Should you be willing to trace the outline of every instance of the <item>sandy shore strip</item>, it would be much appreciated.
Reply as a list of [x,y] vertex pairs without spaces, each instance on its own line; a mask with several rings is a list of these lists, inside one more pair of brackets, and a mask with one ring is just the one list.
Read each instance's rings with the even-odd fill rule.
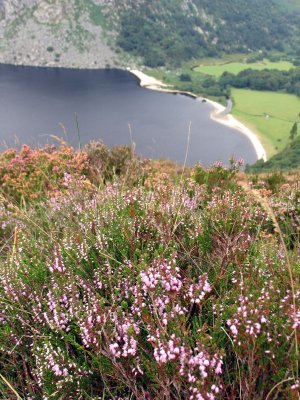
[[211,100],[206,101],[214,106],[215,110],[211,114],[211,119],[217,122],[239,131],[248,137],[252,144],[255,150],[258,160],[262,159],[267,162],[267,155],[265,150],[257,135],[242,123],[235,118],[232,114],[228,113],[223,114],[226,108],[222,105],[218,103]]
[[[266,152],[264,148],[257,135],[243,124],[235,118],[230,114],[223,114],[226,109],[223,105],[218,103],[207,99],[205,100],[215,108],[211,113],[211,119],[217,122],[227,126],[233,129],[237,130],[245,135],[251,142],[255,150],[258,160],[262,159],[267,162],[267,157]],[[127,70],[137,77],[140,81],[140,86],[146,88],[153,90],[156,90],[169,93],[176,93],[180,94],[187,95],[194,98],[198,98],[196,95],[190,92],[181,91],[177,90],[169,89],[167,85],[155,78],[147,75],[141,71],[128,69]]]
[[128,69],[128,71],[137,77],[140,81],[140,85],[141,87],[153,90],[158,91],[169,93],[182,94],[196,99],[198,96],[191,92],[172,89],[166,84],[153,77],[149,76],[142,72],[138,70],[134,70]]

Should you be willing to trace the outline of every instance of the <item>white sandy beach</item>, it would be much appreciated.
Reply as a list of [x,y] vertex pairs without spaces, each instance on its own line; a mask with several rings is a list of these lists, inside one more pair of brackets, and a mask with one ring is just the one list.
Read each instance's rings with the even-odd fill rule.
[[179,93],[187,95],[194,98],[198,98],[197,97],[194,93],[186,91],[181,91],[173,89],[170,89],[169,86],[160,81],[153,77],[149,76],[142,72],[137,70],[130,70],[129,68],[129,72],[130,72],[137,77],[140,81],[140,86],[148,89],[170,93]]
[[[211,119],[217,122],[239,131],[240,132],[247,136],[247,137],[251,142],[255,150],[258,159],[262,159],[267,162],[267,157],[266,152],[262,144],[256,134],[235,118],[230,114],[222,114],[226,108],[222,105],[216,102],[206,99],[208,103],[212,105],[214,109],[211,113]],[[129,69],[129,73],[130,72],[137,77],[140,81],[140,86],[148,89],[155,90],[172,93],[180,93],[188,95],[197,98],[193,93],[180,91],[167,88],[167,85],[153,77],[149,76],[142,72],[138,70],[133,70]]]

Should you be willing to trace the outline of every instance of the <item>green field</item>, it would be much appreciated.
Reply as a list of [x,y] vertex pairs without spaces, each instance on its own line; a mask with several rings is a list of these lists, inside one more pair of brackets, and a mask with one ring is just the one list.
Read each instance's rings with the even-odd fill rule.
[[243,89],[232,89],[232,97],[234,101],[234,108],[232,114],[258,134],[267,152],[268,158],[283,149],[289,141],[289,137],[292,126],[295,122],[299,122],[298,133],[300,136],[300,99],[296,96],[282,93],[255,91]]
[[288,70],[294,67],[291,62],[285,61],[272,62],[268,60],[264,60],[262,61],[253,63],[239,62],[232,62],[220,64],[206,65],[201,65],[198,67],[194,68],[194,72],[199,72],[204,74],[211,75],[216,77],[220,77],[225,71],[230,73],[237,74],[242,71],[250,68],[251,69],[260,70],[267,69]]

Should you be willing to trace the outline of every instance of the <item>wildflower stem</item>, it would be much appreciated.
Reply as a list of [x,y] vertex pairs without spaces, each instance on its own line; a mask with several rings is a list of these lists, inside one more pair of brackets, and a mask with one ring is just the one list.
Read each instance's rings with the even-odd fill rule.
[[5,385],[9,387],[9,388],[16,396],[17,400],[22,400],[22,399],[17,392],[13,387],[9,381],[1,374],[0,373],[0,377],[5,384]]

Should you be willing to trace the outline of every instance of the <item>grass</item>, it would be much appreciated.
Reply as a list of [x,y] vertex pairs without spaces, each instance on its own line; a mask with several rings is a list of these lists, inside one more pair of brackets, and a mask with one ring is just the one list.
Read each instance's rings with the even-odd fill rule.
[[[300,100],[294,95],[282,93],[255,91],[244,89],[236,89],[232,88],[231,95],[234,101],[234,108],[232,114],[257,134],[266,150],[268,158],[283,150],[289,142],[289,138],[292,125],[296,122],[300,122]],[[175,70],[157,69],[144,71],[148,74],[162,81],[172,87],[181,90],[188,90],[198,95],[202,95],[224,104],[226,103],[225,96],[212,96],[204,87],[207,76],[198,72],[198,68],[192,68],[192,64],[186,64],[181,69]],[[230,66],[232,72],[236,73],[243,68],[249,68],[249,66],[254,66],[258,69],[268,66],[273,68],[282,69],[289,69],[293,65],[288,61],[256,63],[251,64],[243,63],[240,54],[234,57],[230,56],[217,60],[206,59],[200,60],[203,65],[202,72],[214,71],[215,74],[221,74],[224,70]],[[192,82],[183,82],[179,79],[182,73],[190,76]],[[215,61],[215,65],[210,64]],[[217,79],[217,75],[212,78]]]
[[300,99],[293,95],[281,93],[255,91],[243,89],[232,89],[232,95],[234,103],[233,115],[252,129],[258,134],[267,152],[268,157],[272,156],[285,148],[289,141],[290,131],[294,122],[300,122]]
[[201,65],[195,68],[194,71],[209,75],[216,76],[214,77],[219,77],[225,72],[236,74],[244,70],[249,69],[261,70],[266,69],[273,69],[282,70],[286,71],[291,69],[294,65],[288,61],[284,61],[272,62],[266,59],[259,62],[252,63],[240,62],[230,62],[219,64],[219,63],[208,65]]
[[200,95],[204,93],[197,91],[197,84],[200,85],[205,81],[206,77],[203,75],[198,73],[197,69],[197,65],[210,66],[213,64],[215,65],[228,63],[233,62],[242,62],[245,58],[245,54],[231,54],[229,55],[225,55],[221,58],[217,59],[213,58],[202,58],[198,60],[189,61],[183,64],[180,68],[176,69],[158,68],[151,68],[145,69],[145,73],[158,79],[171,86],[180,88],[181,83],[180,78],[180,74],[189,74],[191,78],[195,85],[193,92]]

